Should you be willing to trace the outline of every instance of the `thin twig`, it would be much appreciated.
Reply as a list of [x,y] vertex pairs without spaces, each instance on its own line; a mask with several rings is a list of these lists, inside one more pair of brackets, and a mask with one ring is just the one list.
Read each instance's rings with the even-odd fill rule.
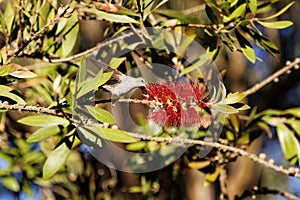
[[293,200],[300,200],[300,198],[296,196],[295,195],[285,191],[281,191],[274,189],[270,189],[263,187],[264,188],[259,188],[256,186],[250,190],[246,191],[239,197],[235,197],[235,200],[240,200],[244,199],[248,197],[256,197],[258,195],[266,195],[270,194],[275,195],[279,195],[287,198]]
[[297,58],[292,62],[287,61],[286,66],[285,66],[274,73],[259,83],[256,84],[250,88],[243,92],[243,93],[247,95],[247,96],[255,93],[270,83],[274,81],[277,82],[279,81],[279,77],[284,74],[288,72],[293,68],[298,69],[299,67],[300,62],[300,58]]
[[153,107],[161,107],[162,105],[162,103],[154,101],[147,100],[145,99],[118,99],[117,102],[124,103],[133,103],[147,105]]
[[27,105],[13,104],[12,105],[8,104],[9,103],[5,101],[5,102],[0,101],[0,110],[11,110],[26,111],[40,113],[42,114],[57,115],[55,116],[59,115],[59,111],[58,113],[56,110],[43,107]]
[[45,30],[49,27],[55,25],[64,14],[66,14],[66,13],[70,7],[71,0],[69,0],[67,4],[64,6],[58,9],[58,12],[54,18],[48,23],[44,26],[27,40],[20,48],[16,50],[14,54],[10,56],[8,60],[6,61],[5,65],[8,64],[22,52],[32,41],[38,38],[40,34],[44,33]]
[[235,147],[225,145],[215,142],[211,142],[200,140],[189,139],[183,138],[178,138],[180,137],[174,138],[156,137],[143,135],[134,133],[128,133],[137,139],[146,140],[159,142],[163,142],[175,144],[196,145],[200,145],[210,147],[212,147],[226,152],[227,151],[234,153],[238,155],[246,157],[250,159],[256,163],[260,164],[266,167],[274,170],[283,174],[291,176],[298,178],[300,178],[300,175],[297,169],[293,168],[286,169],[281,166],[274,164],[274,159],[266,160],[265,157],[260,157],[256,155]]
[[[288,169],[286,169],[281,166],[274,164],[274,159],[266,160],[266,156],[258,156],[241,149],[235,147],[222,144],[215,142],[210,142],[201,140],[189,139],[177,137],[173,138],[169,137],[170,138],[162,137],[156,137],[138,134],[136,133],[127,133],[129,134],[137,139],[144,140],[160,142],[164,142],[172,144],[189,145],[199,145],[216,148],[225,152],[231,152],[236,154],[242,156],[246,157],[257,163],[281,173],[287,175],[295,177],[300,178],[299,171],[295,168],[292,167]],[[59,113],[55,110],[43,107],[35,106],[28,106],[16,104],[12,105],[8,104],[8,102],[0,102],[0,110],[12,110],[27,111],[46,114],[55,115],[59,115]],[[98,127],[100,123],[95,124],[91,124]],[[74,121],[76,123],[80,123],[75,120]]]

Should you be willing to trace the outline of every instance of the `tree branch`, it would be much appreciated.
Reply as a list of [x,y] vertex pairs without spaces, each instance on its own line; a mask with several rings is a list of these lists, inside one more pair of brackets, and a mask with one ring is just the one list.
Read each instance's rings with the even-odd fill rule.
[[275,195],[280,195],[289,199],[294,200],[300,200],[300,198],[296,196],[295,195],[288,192],[282,191],[271,189],[266,188],[264,187],[259,189],[256,185],[255,187],[254,187],[250,190],[246,191],[239,197],[235,197],[235,200],[241,200],[246,198],[247,197],[256,197],[258,195],[266,195],[270,194]]
[[133,136],[138,139],[145,140],[160,142],[172,143],[173,144],[195,145],[199,145],[211,147],[227,152],[230,152],[235,153],[238,155],[246,157],[253,161],[266,167],[274,170],[283,174],[295,177],[300,179],[299,169],[292,167],[288,169],[283,168],[283,166],[280,166],[275,164],[273,159],[267,160],[265,154],[261,154],[260,156],[250,153],[244,150],[240,149],[236,147],[229,146],[215,142],[211,142],[200,140],[189,139],[177,137],[173,138],[157,137],[143,135],[134,133],[129,133]]
[[289,73],[292,68],[299,69],[300,59],[300,58],[296,58],[293,62],[287,61],[286,66],[285,66],[274,73],[259,83],[256,84],[250,88],[243,92],[243,93],[247,95],[247,96],[255,93],[270,83],[274,81],[274,82],[278,82],[280,76],[286,73]]
[[[165,142],[170,144],[189,145],[200,145],[215,148],[221,150],[225,153],[230,152],[237,154],[237,155],[246,157],[259,164],[283,174],[295,177],[300,179],[299,168],[290,167],[289,169],[286,169],[282,166],[276,165],[273,159],[267,160],[265,153],[258,156],[239,148],[218,143],[219,142],[211,142],[200,140],[190,139],[177,137],[173,138],[169,137],[156,137],[138,134],[139,133],[127,133],[129,134],[137,139],[142,140],[154,141],[159,142]],[[0,110],[12,110],[27,111],[46,114],[55,115],[59,115],[59,113],[55,110],[43,107],[19,105],[20,104],[9,105],[8,102],[0,102]],[[99,127],[99,124],[99,123],[91,123],[91,125]],[[78,121],[74,120],[75,123],[81,123]]]
[[26,111],[39,113],[44,114],[55,115],[59,115],[59,111],[58,113],[56,110],[43,107],[36,106],[24,105],[15,104],[11,105],[7,103],[9,102],[3,101],[5,102],[0,101],[0,110],[11,110]]

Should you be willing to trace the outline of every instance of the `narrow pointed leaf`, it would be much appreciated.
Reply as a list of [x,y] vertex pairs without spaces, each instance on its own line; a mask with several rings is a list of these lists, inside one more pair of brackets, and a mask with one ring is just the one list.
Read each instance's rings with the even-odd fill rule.
[[17,121],[20,123],[31,126],[43,126],[60,125],[67,126],[69,123],[70,122],[66,119],[60,117],[48,115],[37,115],[33,116],[28,116],[23,118]]
[[0,85],[0,94],[10,92],[12,89],[9,87],[4,85]]
[[235,108],[231,106],[224,104],[214,104],[213,106],[212,104],[212,109],[213,109],[225,114],[231,114],[238,113],[238,110]]
[[47,180],[48,179],[52,177],[64,164],[70,152],[70,150],[66,144],[67,143],[62,143],[62,144],[53,150],[49,155],[44,165],[43,170],[43,179]]
[[60,132],[60,128],[56,125],[52,125],[54,126],[47,126],[39,129],[32,134],[27,140],[27,142],[38,142],[46,139],[50,137],[59,133]]
[[27,70],[23,68],[21,69],[19,69],[11,73],[9,73],[9,75],[17,78],[33,78],[37,76],[37,75],[29,70]]
[[249,0],[249,3],[248,4],[252,14],[254,17],[256,15],[257,7],[257,0]]
[[235,33],[238,40],[240,44],[241,48],[241,49],[243,53],[246,57],[247,59],[253,63],[255,63],[256,59],[255,52],[252,46],[248,40],[238,31],[236,29]]
[[268,22],[256,21],[263,26],[268,28],[279,29],[283,29],[288,27],[294,24],[293,23],[293,22],[285,20],[284,21],[280,21]]
[[10,177],[5,177],[1,178],[2,180],[3,185],[10,190],[14,192],[19,192],[20,190],[20,186],[17,180],[14,176],[8,176]]
[[124,23],[137,23],[139,22],[134,19],[126,15],[121,15],[109,13],[98,10],[94,8],[93,11],[95,14],[103,19],[111,22]]
[[117,142],[129,143],[133,142],[137,142],[137,139],[134,137],[130,135],[124,131],[116,129],[102,128],[95,127],[91,127],[87,126],[86,128],[92,131],[97,134],[102,138],[112,141]]
[[228,22],[239,17],[245,16],[244,15],[246,11],[246,3],[245,3],[243,4],[242,4],[231,13],[228,17],[224,19],[224,22]]
[[26,103],[22,98],[15,94],[8,92],[6,93],[0,93],[0,96],[3,96],[8,98],[16,102],[16,103],[21,105],[25,105]]
[[200,170],[198,169],[202,169],[210,165],[211,162],[207,160],[207,161],[190,162],[188,165],[190,168]]
[[74,48],[75,44],[76,44],[79,31],[78,17],[75,11],[68,20],[67,24],[65,28],[65,34],[62,41],[62,53],[63,57],[65,57],[69,55],[72,51]]
[[11,69],[11,66],[9,65],[4,66],[0,67],[0,76],[4,76],[8,75]]
[[279,11],[272,15],[264,18],[261,18],[261,20],[268,20],[273,19],[281,15],[282,14],[288,9],[296,2],[294,1],[290,3],[283,8]]
[[285,125],[281,123],[277,125],[277,133],[281,148],[286,159],[290,159],[296,156],[298,156],[298,158],[299,160],[300,152],[299,142],[291,130]]
[[114,124],[115,122],[114,118],[113,117],[110,112],[107,111],[101,108],[97,107],[90,106],[86,106],[86,107],[91,115],[96,119],[101,122],[106,122],[110,124]]

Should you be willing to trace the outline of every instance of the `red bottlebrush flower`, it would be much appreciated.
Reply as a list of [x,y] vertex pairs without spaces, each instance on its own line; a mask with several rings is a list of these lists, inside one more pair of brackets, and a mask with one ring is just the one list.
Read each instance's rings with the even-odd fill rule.
[[203,100],[205,89],[204,87],[201,87],[199,83],[195,84],[192,82],[173,82],[166,84],[151,84],[146,87],[147,93],[145,96],[148,101],[153,101],[161,106],[153,108],[148,118],[152,120],[156,123],[160,125],[164,125],[168,127],[174,127],[185,126],[200,125],[202,120],[199,112],[200,108],[207,107],[207,104]]

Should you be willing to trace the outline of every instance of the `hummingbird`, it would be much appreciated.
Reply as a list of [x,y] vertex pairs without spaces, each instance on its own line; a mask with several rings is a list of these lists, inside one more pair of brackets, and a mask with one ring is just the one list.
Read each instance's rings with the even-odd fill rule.
[[109,81],[107,81],[105,85],[101,86],[105,89],[112,93],[112,95],[119,97],[120,96],[124,95],[133,89],[146,86],[146,81],[141,77],[136,78],[128,76],[124,74],[118,70],[113,68],[101,61],[93,58],[88,58],[88,62],[89,60],[94,66],[99,68],[103,70],[103,72],[113,72],[113,74]]

